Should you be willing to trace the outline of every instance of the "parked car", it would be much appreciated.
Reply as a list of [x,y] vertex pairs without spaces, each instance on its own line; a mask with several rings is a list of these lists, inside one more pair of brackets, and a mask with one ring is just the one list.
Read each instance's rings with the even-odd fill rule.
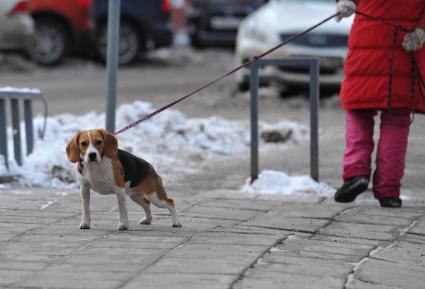
[[28,12],[27,1],[11,0],[2,0],[0,4],[0,51],[5,52],[28,53],[31,45],[33,29],[33,21]]
[[44,65],[53,65],[59,63],[70,52],[84,51],[90,43],[90,39],[93,32],[94,25],[91,16],[92,0],[30,0],[28,5],[35,22],[35,30],[32,50],[32,57],[38,63]]
[[[335,13],[335,2],[324,0],[272,0],[247,17],[239,27],[236,44],[236,62],[240,64],[284,41],[289,37],[302,31]],[[320,57],[320,82],[322,87],[335,88],[339,87],[343,74],[343,65],[346,57],[348,36],[353,17],[338,23],[332,20],[300,38],[286,45],[269,55],[268,58],[313,57]],[[275,67],[269,66],[262,69],[260,73],[260,83],[267,83],[276,81],[287,86],[306,86],[309,82],[309,73],[308,68],[298,67]],[[249,86],[249,70],[244,68],[237,74],[237,78],[240,90],[247,90]]]
[[234,46],[238,27],[240,23],[247,15],[255,10],[265,1],[263,0],[193,0],[188,11],[188,27],[192,45],[195,47],[200,48],[207,46]]
[[[173,33],[170,21],[170,5],[168,0],[126,0],[121,2],[120,44],[119,47],[119,64],[123,65],[128,64],[136,60],[140,52],[162,47],[172,46],[173,40]],[[93,12],[93,16],[95,20],[97,29],[95,44],[98,55],[102,61],[106,61],[107,41],[107,24],[108,0],[95,0]]]

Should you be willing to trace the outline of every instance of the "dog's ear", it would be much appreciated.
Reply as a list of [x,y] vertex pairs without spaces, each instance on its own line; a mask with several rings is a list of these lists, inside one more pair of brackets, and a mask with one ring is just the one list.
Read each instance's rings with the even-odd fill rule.
[[104,149],[103,151],[105,155],[109,158],[112,158],[116,156],[118,151],[118,143],[117,139],[114,134],[111,133],[105,130],[101,130],[102,135],[103,133],[104,143]]
[[70,162],[75,163],[79,161],[80,159],[79,140],[81,132],[78,132],[68,143],[66,150],[67,156]]

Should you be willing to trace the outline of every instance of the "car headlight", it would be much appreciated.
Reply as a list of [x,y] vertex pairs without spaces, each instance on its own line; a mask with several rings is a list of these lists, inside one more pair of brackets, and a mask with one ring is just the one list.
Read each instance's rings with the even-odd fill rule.
[[267,38],[265,34],[261,29],[256,18],[252,17],[252,18],[247,19],[243,28],[241,31],[242,36],[247,38],[251,38],[257,41],[262,42],[266,42]]

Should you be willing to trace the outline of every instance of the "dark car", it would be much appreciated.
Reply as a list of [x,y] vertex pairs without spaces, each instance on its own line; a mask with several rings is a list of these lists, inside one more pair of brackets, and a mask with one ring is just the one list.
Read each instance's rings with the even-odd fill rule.
[[[137,59],[140,52],[162,47],[170,46],[173,42],[173,33],[170,21],[170,5],[168,0],[123,0],[121,3],[120,43],[119,50],[119,62],[121,65],[130,63]],[[108,0],[95,0],[93,10],[93,15],[96,25],[97,30],[95,44],[98,55],[103,62],[106,58],[107,42],[107,26]]]
[[32,56],[35,62],[44,65],[53,65],[58,63],[65,57],[68,52],[84,52],[90,44],[94,26],[91,17],[91,0],[31,0],[27,2],[29,10],[35,22],[35,28],[33,44],[31,51]]
[[243,18],[256,9],[263,3],[267,1],[261,0],[193,0],[188,13],[189,31],[191,42],[194,47],[200,48],[208,46],[233,46],[235,43],[236,35],[238,27]]

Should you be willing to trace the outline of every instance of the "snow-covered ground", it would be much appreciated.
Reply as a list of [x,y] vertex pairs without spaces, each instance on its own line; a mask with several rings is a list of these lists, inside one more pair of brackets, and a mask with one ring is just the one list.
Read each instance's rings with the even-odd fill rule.
[[319,183],[315,181],[309,176],[290,176],[283,172],[267,170],[263,170],[256,181],[251,184],[250,179],[246,181],[245,185],[242,190],[242,193],[256,197],[270,197],[274,198],[285,197],[301,198],[322,197],[331,197],[336,191],[328,185],[323,183]]
[[40,93],[42,92],[38,89],[24,88],[4,87],[0,87],[0,93],[35,93]]
[[[248,122],[230,121],[219,117],[199,118],[189,118],[177,110],[169,109],[149,120],[123,133],[118,135],[119,147],[131,152],[145,159],[153,164],[162,175],[170,177],[177,171],[182,173],[197,169],[210,158],[218,155],[230,157],[235,154],[246,153],[249,149],[250,131]],[[105,115],[93,112],[83,115],[62,114],[48,118],[47,129],[43,141],[39,135],[42,128],[44,119],[40,117],[35,118],[34,125],[36,133],[35,148],[34,152],[24,159],[24,165],[20,168],[13,159],[12,129],[8,129],[10,172],[5,169],[4,161],[0,158],[0,175],[7,173],[20,176],[20,184],[28,186],[57,187],[63,188],[76,186],[77,177],[75,165],[68,162],[65,152],[65,147],[74,134],[81,130],[103,127],[105,122]],[[136,101],[137,102],[121,105],[117,110],[117,129],[155,110],[148,102]],[[289,140],[299,141],[305,134],[306,129],[296,123],[284,121],[273,125],[264,123],[260,124],[260,132],[267,130],[281,131],[285,134],[290,131]],[[266,144],[270,146],[283,144]]]

